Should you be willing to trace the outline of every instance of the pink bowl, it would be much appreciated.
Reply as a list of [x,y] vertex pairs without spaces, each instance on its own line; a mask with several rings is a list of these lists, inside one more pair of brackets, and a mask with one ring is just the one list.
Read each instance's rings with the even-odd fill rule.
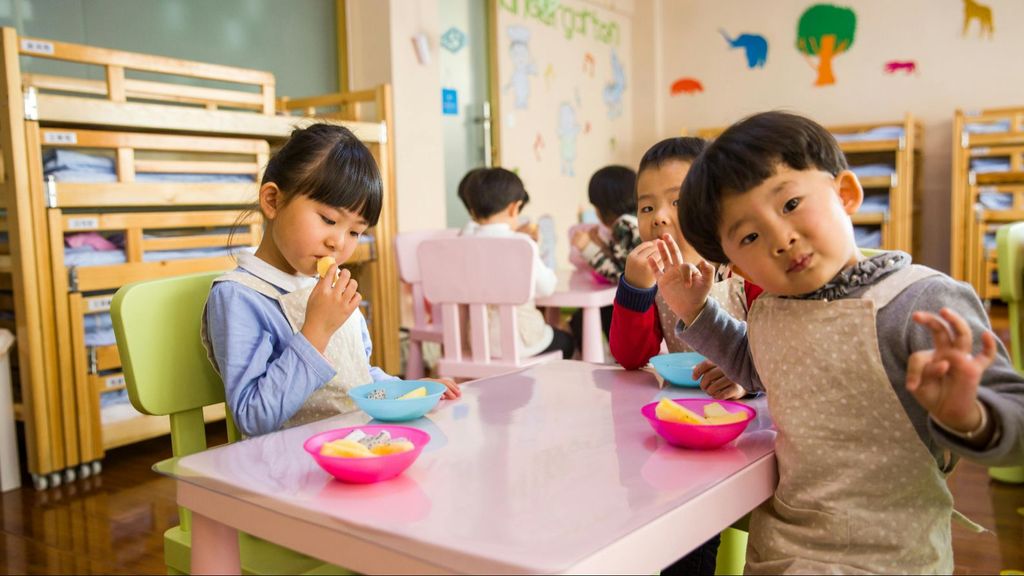
[[[362,425],[331,430],[315,435],[306,440],[303,447],[323,469],[341,481],[352,483],[366,484],[390,479],[400,474],[413,463],[430,440],[430,435],[420,429],[404,426],[380,425]],[[403,453],[363,458],[350,458],[321,455],[320,451],[323,444],[346,436],[356,429],[360,429],[368,435],[373,435],[387,430],[393,439],[404,438],[413,443],[414,449]]]
[[704,406],[713,402],[717,402],[730,412],[744,411],[749,415],[746,421],[728,424],[709,425],[685,424],[659,420],[655,414],[656,402],[643,406],[641,412],[648,420],[654,430],[671,445],[687,448],[702,450],[718,448],[732,441],[742,433],[756,416],[756,410],[744,404],[737,402],[711,399],[677,398],[672,401],[702,415]]

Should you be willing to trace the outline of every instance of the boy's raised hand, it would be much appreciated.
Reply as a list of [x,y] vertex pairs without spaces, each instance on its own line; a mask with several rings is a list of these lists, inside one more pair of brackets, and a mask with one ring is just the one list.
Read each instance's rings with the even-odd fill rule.
[[982,349],[978,355],[972,355],[972,333],[968,324],[961,316],[946,307],[938,315],[921,311],[913,313],[913,320],[931,331],[935,349],[913,352],[908,361],[906,385],[908,390],[935,420],[954,430],[965,432],[976,430],[981,423],[982,416],[977,401],[977,391],[982,373],[994,361],[996,354],[995,335],[987,331],[982,334]]
[[658,281],[648,263],[649,258],[653,257],[660,262],[660,255],[655,239],[641,243],[630,252],[627,257],[624,274],[627,282],[630,286],[641,289],[651,289]]
[[305,319],[300,332],[323,354],[331,337],[347,320],[356,309],[361,301],[361,295],[357,292],[358,284],[351,276],[349,269],[342,269],[339,274],[337,264],[333,264],[313,288],[308,301]]
[[703,308],[714,281],[714,268],[703,259],[695,265],[684,261],[681,250],[671,235],[666,233],[656,241],[660,260],[652,256],[648,258],[649,269],[656,279],[660,293],[673,312],[687,325],[691,324]]

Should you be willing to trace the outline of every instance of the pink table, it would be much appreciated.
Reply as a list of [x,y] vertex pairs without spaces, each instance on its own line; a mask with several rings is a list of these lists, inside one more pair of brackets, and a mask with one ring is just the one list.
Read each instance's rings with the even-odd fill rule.
[[585,362],[600,363],[604,362],[600,308],[614,304],[616,286],[611,284],[600,284],[594,280],[589,272],[562,270],[558,273],[558,285],[554,294],[534,300],[537,306],[557,309],[561,307],[577,307],[583,309],[582,358]]
[[556,361],[465,385],[463,399],[443,403],[425,418],[409,424],[428,431],[433,439],[413,466],[396,479],[372,485],[347,485],[327,476],[300,447],[306,438],[324,430],[368,422],[368,416],[358,412],[162,462],[155,469],[178,480],[178,504],[193,510],[192,573],[239,573],[237,529],[347,568],[363,573],[655,573],[740,518],[770,496],[776,483],[775,437],[762,400],[752,401],[761,415],[735,443],[716,451],[700,452],[672,448],[656,436],[640,413],[640,407],[665,395],[673,397],[700,394],[686,389],[658,390],[653,374],[572,361]]

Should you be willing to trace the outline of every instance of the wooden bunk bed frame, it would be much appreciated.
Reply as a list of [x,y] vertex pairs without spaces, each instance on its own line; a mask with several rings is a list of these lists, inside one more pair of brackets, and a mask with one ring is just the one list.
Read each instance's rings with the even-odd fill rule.
[[[19,36],[12,27],[0,30],[0,100],[4,105],[0,127],[0,210],[0,228],[8,232],[7,246],[0,246],[0,291],[13,291],[11,296],[0,294],[0,311],[13,307],[18,357],[11,362],[17,367],[22,401],[15,410],[25,427],[28,467],[38,490],[93,472],[104,449],[167,432],[166,424],[125,425],[115,432],[101,429],[98,417],[98,391],[116,383],[117,354],[109,349],[87,351],[82,340],[84,316],[104,311],[110,292],[126,282],[200,270],[230,269],[234,264],[230,257],[154,262],[141,261],[147,250],[226,245],[224,236],[204,235],[152,239],[142,236],[145,229],[233,225],[241,205],[254,199],[257,184],[179,184],[136,182],[137,172],[248,173],[261,170],[272,147],[284,142],[295,127],[322,119],[292,116],[290,102],[278,112],[272,73]],[[335,107],[335,121],[351,129],[366,144],[380,164],[385,187],[384,211],[372,234],[375,244],[361,246],[355,262],[364,296],[373,306],[374,363],[393,373],[398,371],[398,280],[390,244],[396,228],[390,89],[387,85],[354,94],[334,94],[318,99],[317,107]],[[46,182],[42,170],[41,151],[46,146],[113,149],[118,181],[104,184]],[[126,232],[126,264],[79,268],[72,287],[63,258],[63,237],[69,231],[118,229]],[[34,57],[103,68],[105,81],[22,73],[20,57]],[[138,72],[156,73],[192,82],[212,80],[239,88],[215,88],[133,78]],[[177,152],[249,156],[247,160],[177,159]],[[247,245],[258,243],[259,223],[250,219],[236,240]],[[355,120],[364,104],[373,104],[373,117]],[[116,370],[102,378],[84,368]],[[165,155],[147,156],[141,151],[159,151]]]
[[[984,300],[999,298],[999,286],[995,275],[998,269],[996,248],[985,247],[985,237],[1001,226],[1024,219],[1024,107],[1018,108],[1000,108],[975,111],[956,110],[953,125],[952,213],[951,248],[951,269],[953,277],[969,282]],[[971,167],[972,159],[1005,157],[1009,159],[1009,170],[995,172],[975,172]],[[1002,193],[1012,197],[1011,207],[1004,209],[985,208],[979,201],[983,193]],[[973,133],[967,131],[967,124],[1005,122],[1007,131],[990,133]]]
[[[919,215],[921,196],[920,188],[921,148],[923,141],[923,127],[909,112],[901,121],[838,125],[825,127],[833,134],[855,134],[882,127],[899,126],[903,127],[903,134],[900,138],[839,142],[840,146],[851,166],[877,161],[891,162],[896,170],[891,176],[879,176],[859,178],[866,195],[872,190],[886,190],[889,198],[889,210],[885,213],[857,213],[852,216],[854,226],[880,227],[882,235],[881,248],[887,250],[900,250],[913,254],[920,243],[920,227],[915,225]],[[698,136],[710,140],[718,136],[725,128],[712,128],[695,131]]]

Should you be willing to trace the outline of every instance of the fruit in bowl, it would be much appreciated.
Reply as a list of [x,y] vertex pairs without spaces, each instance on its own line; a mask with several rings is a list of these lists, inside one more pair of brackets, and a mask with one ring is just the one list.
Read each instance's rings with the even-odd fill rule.
[[416,428],[390,425],[364,425],[331,430],[315,435],[306,440],[303,447],[323,469],[339,480],[351,483],[372,483],[390,479],[400,474],[414,462],[431,439],[429,434]]
[[349,390],[349,395],[358,407],[376,420],[392,422],[408,421],[420,418],[436,406],[447,389],[442,383],[430,381],[385,380],[359,386]]
[[729,401],[717,401],[709,399],[687,398],[670,399],[664,398],[659,402],[645,405],[641,411],[655,431],[671,445],[695,449],[711,449],[720,447],[732,441],[744,431],[756,415],[756,410],[742,403]]

